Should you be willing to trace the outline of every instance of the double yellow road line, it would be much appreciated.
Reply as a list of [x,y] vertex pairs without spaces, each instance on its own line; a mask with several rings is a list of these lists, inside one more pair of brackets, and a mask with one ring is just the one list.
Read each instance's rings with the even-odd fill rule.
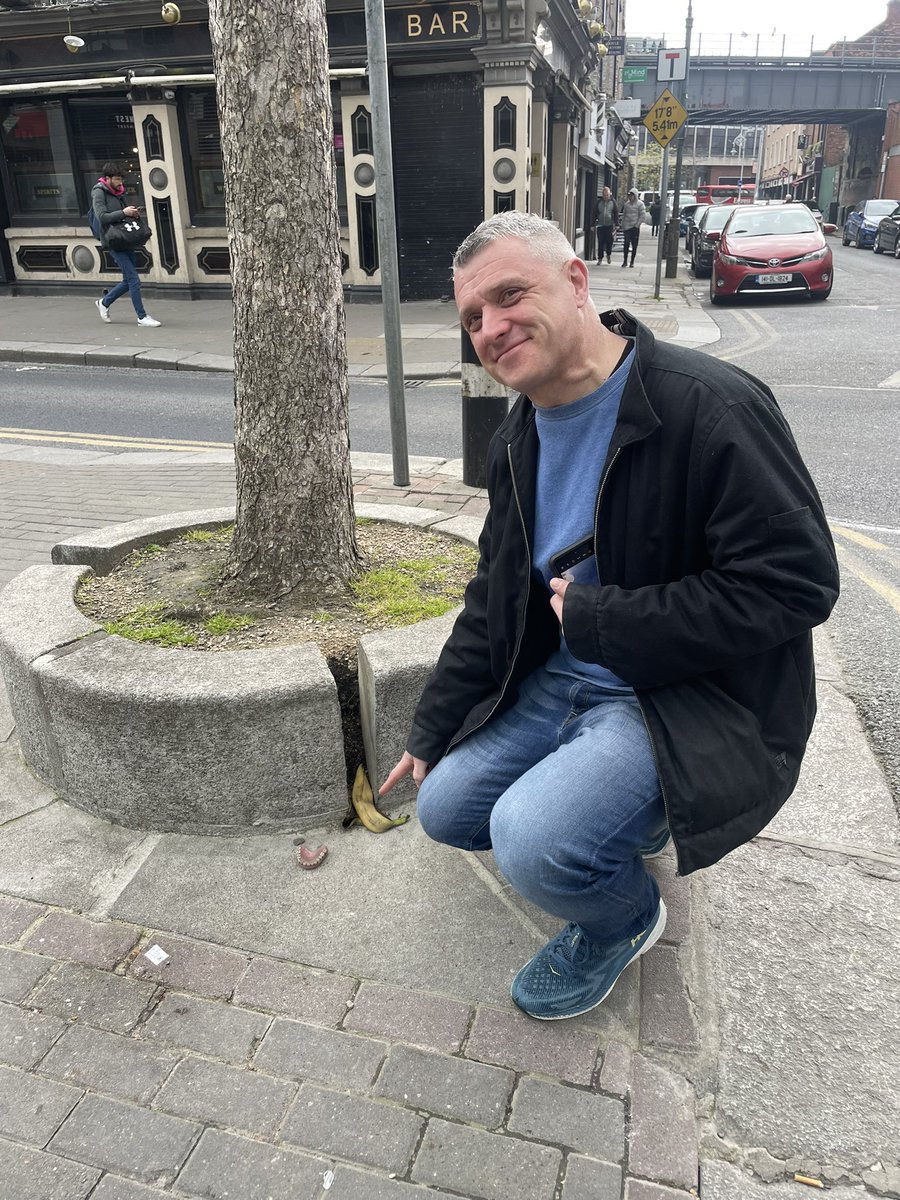
[[86,446],[104,449],[123,449],[137,451],[161,451],[191,453],[207,453],[234,449],[231,442],[196,441],[145,437],[141,438],[118,435],[0,427],[0,441],[27,443],[52,443],[57,445]]
[[709,352],[724,361],[732,361],[750,354],[755,354],[779,341],[781,336],[776,329],[757,312],[750,310],[744,311],[732,310],[730,314],[742,325],[747,336],[738,348],[720,353],[714,350]]
[[894,549],[875,539],[859,531],[840,524],[832,524],[831,529],[834,536],[838,557],[842,570],[848,571],[890,605],[900,615],[900,589],[886,579],[878,570],[874,570],[857,554],[843,543],[850,542],[873,553],[895,568],[900,568],[900,550]]

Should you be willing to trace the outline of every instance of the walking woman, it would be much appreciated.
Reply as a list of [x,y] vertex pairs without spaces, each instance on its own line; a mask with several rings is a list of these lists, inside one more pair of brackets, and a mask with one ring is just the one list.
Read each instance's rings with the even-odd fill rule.
[[135,206],[122,204],[125,191],[122,170],[118,163],[108,162],[101,169],[100,177],[91,192],[91,206],[103,236],[103,243],[121,271],[123,276],[121,281],[95,302],[101,321],[111,322],[109,307],[122,295],[129,292],[137,317],[137,325],[144,327],[159,327],[161,323],[146,313],[142,299],[140,279],[137,272],[134,251],[129,249],[114,249],[108,246],[107,233],[110,226],[119,223],[129,217],[138,217],[141,210]]
[[639,198],[636,190],[632,188],[628,193],[620,214],[620,225],[624,238],[623,248],[624,252],[622,267],[628,266],[633,267],[640,234],[640,226],[646,214],[645,206]]

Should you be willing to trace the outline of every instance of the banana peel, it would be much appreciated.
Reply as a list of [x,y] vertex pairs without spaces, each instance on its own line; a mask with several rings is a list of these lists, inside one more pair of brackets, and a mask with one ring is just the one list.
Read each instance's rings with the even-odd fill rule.
[[392,828],[405,824],[409,818],[408,814],[395,818],[391,818],[380,812],[375,805],[373,792],[364,768],[361,764],[357,770],[350,796],[352,810],[356,818],[371,832],[382,833]]

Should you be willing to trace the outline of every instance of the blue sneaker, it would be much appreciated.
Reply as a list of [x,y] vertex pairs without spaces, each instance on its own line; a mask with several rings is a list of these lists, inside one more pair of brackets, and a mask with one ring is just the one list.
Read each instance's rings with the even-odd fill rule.
[[667,914],[664,902],[660,900],[658,909],[647,928],[635,936],[610,945],[593,944],[577,924],[570,923],[522,968],[513,981],[510,993],[515,1004],[530,1016],[543,1020],[565,1019],[582,1014],[599,1005],[609,994],[625,967],[653,946],[665,928]]
[[661,856],[671,841],[671,836],[668,827],[665,827],[661,834],[649,845],[640,848],[638,852],[644,860],[654,859]]

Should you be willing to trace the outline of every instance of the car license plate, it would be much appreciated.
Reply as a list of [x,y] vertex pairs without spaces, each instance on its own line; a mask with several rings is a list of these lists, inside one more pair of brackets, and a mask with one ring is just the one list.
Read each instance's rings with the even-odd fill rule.
[[757,276],[757,281],[759,285],[774,284],[789,284],[792,280],[792,274],[767,274]]

